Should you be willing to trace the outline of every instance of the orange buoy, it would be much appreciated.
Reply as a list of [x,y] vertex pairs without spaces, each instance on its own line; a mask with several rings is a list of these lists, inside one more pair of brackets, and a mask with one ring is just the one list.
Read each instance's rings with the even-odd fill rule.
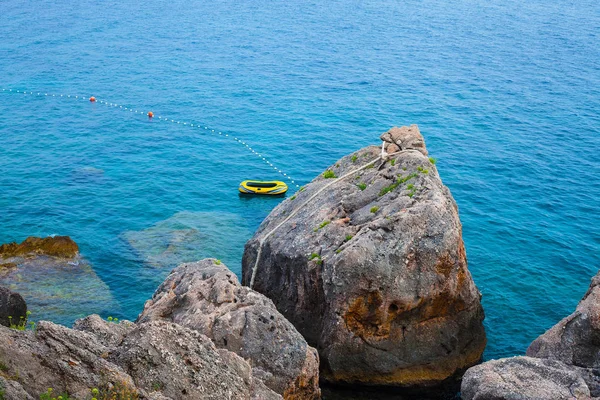
[[92,96],[93,97],[90,97],[89,101],[92,102],[96,102],[96,98]]
[[153,118],[154,114],[153,116],[153,112],[149,111],[151,112],[147,112],[149,113],[147,114],[150,119]]

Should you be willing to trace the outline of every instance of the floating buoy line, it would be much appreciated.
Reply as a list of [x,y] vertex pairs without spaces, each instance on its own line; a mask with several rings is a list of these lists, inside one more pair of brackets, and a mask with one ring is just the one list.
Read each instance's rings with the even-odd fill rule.
[[272,163],[262,154],[253,149],[249,144],[231,134],[216,130],[202,124],[178,121],[159,115],[156,116],[151,110],[147,112],[118,104],[98,99],[92,95],[91,97],[85,96],[73,95],[55,94],[44,92],[37,92],[8,89],[2,88],[2,92],[9,92],[42,97],[67,98],[82,101],[101,104],[109,107],[116,108],[136,114],[145,115],[151,120],[155,120],[172,123],[198,129],[209,132],[213,134],[229,138],[241,145],[264,162],[275,171],[283,176],[298,188],[300,187],[293,178],[278,168]]

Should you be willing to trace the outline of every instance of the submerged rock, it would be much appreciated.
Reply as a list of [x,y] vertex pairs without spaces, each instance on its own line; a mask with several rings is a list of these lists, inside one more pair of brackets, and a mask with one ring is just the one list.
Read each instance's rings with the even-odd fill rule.
[[461,387],[462,395],[464,399],[543,399],[579,399],[600,398],[600,329],[600,271],[592,280],[590,287],[573,314],[565,318],[534,341],[527,350],[527,357],[518,357],[489,361],[470,369],[465,373]]
[[[408,128],[395,128],[383,135],[388,153],[403,150],[384,163],[380,160],[317,194],[320,189],[333,181],[326,177],[346,175],[380,155],[380,147],[367,147],[338,161],[329,170],[276,208],[261,225],[254,236],[246,245],[243,260],[243,282],[250,284],[261,239],[265,241],[257,268],[254,289],[270,297],[279,310],[321,354],[322,378],[330,382],[413,387],[437,385],[479,361],[486,343],[480,295],[468,270],[457,207],[447,187],[443,185],[416,126]],[[312,196],[317,196],[292,216],[294,212]],[[265,236],[280,224],[284,224],[271,236]]]
[[219,261],[211,258],[194,263],[182,264],[171,273],[157,290],[152,299],[148,301],[138,319],[139,323],[160,320],[166,320],[195,330],[209,337],[218,347],[229,350],[250,361],[253,367],[252,372],[253,376],[264,383],[267,387],[280,394],[286,399],[316,399],[320,398],[319,379],[319,362],[316,350],[308,345],[304,339],[293,326],[276,309],[271,300],[248,288],[240,285],[235,274]]
[[7,288],[0,287],[0,324],[8,327],[12,324],[18,324],[27,317],[27,304],[19,293],[13,292]]
[[246,238],[250,236],[250,232],[246,225],[247,223],[242,217],[233,214],[218,212],[194,212],[184,211],[141,231],[126,231],[121,236],[142,259],[150,266],[164,268],[174,268],[181,263],[196,261],[208,257],[217,257],[222,259],[230,265],[240,265],[241,256],[240,251]]
[[97,275],[87,261],[78,254],[78,245],[65,235],[41,239],[30,237],[20,244],[12,243],[0,246],[0,264],[12,264],[11,268],[0,268],[0,284],[21,294],[26,301],[35,319],[49,319],[62,323],[72,323],[74,319],[82,317],[92,311],[99,312],[114,311],[117,307],[108,287]]
[[55,236],[53,237],[40,238],[38,237],[29,237],[19,244],[14,242],[0,245],[0,258],[21,257],[44,255],[55,257],[68,258],[73,258],[78,254],[79,250],[77,245],[69,236]]

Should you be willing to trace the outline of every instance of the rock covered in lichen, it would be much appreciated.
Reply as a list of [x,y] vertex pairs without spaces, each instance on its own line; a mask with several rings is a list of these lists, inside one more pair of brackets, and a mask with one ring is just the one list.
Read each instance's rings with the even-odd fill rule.
[[281,315],[270,300],[263,295],[239,284],[237,277],[224,264],[214,259],[207,259],[199,262],[183,264],[172,271],[145,306],[138,319],[139,323],[160,320],[170,321],[195,330],[209,337],[218,347],[229,350],[250,361],[253,367],[252,372],[255,378],[287,399],[316,399],[320,397],[319,380],[319,362],[316,350],[308,345],[292,324]]
[[[268,296],[282,313],[320,352],[323,378],[332,382],[401,386],[425,386],[438,384],[477,362],[486,344],[480,295],[468,270],[457,207],[448,189],[441,181],[433,160],[428,158],[424,142],[416,126],[408,128],[395,128],[382,136],[388,153],[402,151],[384,162],[379,160],[324,190],[304,207],[298,208],[332,180],[319,176],[298,193],[282,203],[269,215],[246,246],[243,261],[244,284],[250,283],[261,239],[266,241],[257,268],[254,289]],[[333,165],[326,176],[344,176],[380,155],[380,147],[371,146],[344,157]],[[265,236],[298,209],[274,234]]]

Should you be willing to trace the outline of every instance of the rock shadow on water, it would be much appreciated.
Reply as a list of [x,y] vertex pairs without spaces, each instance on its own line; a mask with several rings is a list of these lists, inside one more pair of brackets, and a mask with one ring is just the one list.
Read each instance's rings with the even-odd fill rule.
[[158,268],[173,268],[182,263],[195,261],[210,257],[219,259],[231,266],[232,271],[239,276],[241,271],[241,260],[245,242],[252,234],[246,221],[242,216],[230,213],[216,212],[198,212],[182,211],[165,220],[161,221],[146,229],[139,231],[126,231],[120,236],[147,265]]
[[58,258],[45,255],[40,255],[33,257],[15,257],[5,260],[12,267],[0,269],[0,286],[4,286],[21,294],[32,312],[31,319],[36,320],[47,320],[66,325],[71,325],[76,319],[81,318],[91,313],[98,313],[102,314],[114,312],[118,307],[107,285],[98,277],[89,263],[79,256],[69,259]]

